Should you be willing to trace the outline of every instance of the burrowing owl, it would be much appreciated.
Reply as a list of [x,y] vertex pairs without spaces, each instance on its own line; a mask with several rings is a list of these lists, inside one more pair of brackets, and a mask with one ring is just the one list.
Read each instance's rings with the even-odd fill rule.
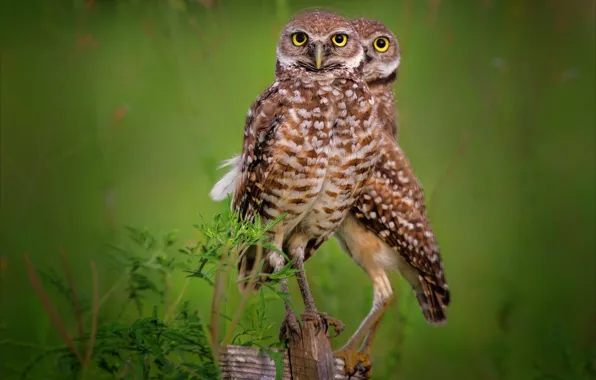
[[[415,176],[403,152],[389,135],[396,135],[397,121],[392,87],[400,61],[400,52],[398,42],[394,34],[381,22],[367,19],[350,20],[359,33],[365,53],[364,77],[375,97],[383,130],[387,137],[379,148],[382,154],[372,179],[368,182],[360,199],[335,234],[340,244],[370,276],[374,287],[374,302],[372,310],[345,346],[335,353],[346,358],[349,373],[353,372],[359,360],[367,367],[369,349],[383,313],[394,294],[385,271],[397,267],[412,285],[425,317],[430,324],[441,324],[446,320],[445,309],[449,303],[449,292],[434,235],[427,219],[422,188]],[[225,187],[221,185],[233,183],[239,176],[238,156],[227,161],[224,165],[233,167],[211,192],[214,199],[221,200],[231,191],[232,186]],[[366,333],[366,338],[358,353],[355,347]],[[306,261],[317,246],[311,246],[305,257]]]
[[[247,220],[259,214],[264,224],[286,213],[285,218],[271,229],[272,241],[275,247],[287,253],[295,261],[299,286],[305,302],[305,314],[318,316],[303,270],[304,252],[312,246],[319,246],[336,230],[360,194],[362,185],[368,181],[380,155],[378,146],[384,139],[375,123],[374,101],[363,78],[364,52],[358,36],[350,22],[339,15],[322,12],[300,14],[285,27],[278,42],[275,81],[256,101],[249,110],[244,131],[243,151],[231,176],[227,175],[213,188],[212,195],[215,199],[223,197],[227,189],[233,187],[232,208]],[[255,263],[256,249],[251,249],[244,254],[239,263],[240,280],[248,275]],[[279,269],[284,263],[283,257],[274,252],[267,252],[262,272],[266,273]],[[297,328],[293,314],[288,310],[286,321],[292,329]]]
[[380,21],[362,18],[350,20],[360,35],[365,54],[364,79],[367,83],[371,92],[374,96],[378,111],[379,117],[385,130],[389,131],[392,135],[397,136],[398,121],[396,115],[395,99],[392,86],[396,79],[401,57],[400,47],[397,39],[393,32]]
[[[382,111],[379,116],[386,138],[380,142],[381,158],[356,204],[334,235],[345,250],[366,271],[373,283],[374,295],[372,309],[357,330],[343,347],[334,353],[345,359],[347,372],[354,373],[359,361],[366,368],[370,368],[369,355],[371,344],[384,312],[393,296],[393,291],[385,270],[397,268],[412,286],[427,322],[438,326],[446,321],[446,308],[451,300],[437,243],[427,216],[423,190],[402,150],[390,136],[396,133],[396,115],[391,85],[395,79],[400,56],[396,38],[384,24],[374,20],[358,19],[353,22],[365,46],[367,61],[365,68],[365,77]],[[358,350],[357,345],[366,334],[366,339]]]

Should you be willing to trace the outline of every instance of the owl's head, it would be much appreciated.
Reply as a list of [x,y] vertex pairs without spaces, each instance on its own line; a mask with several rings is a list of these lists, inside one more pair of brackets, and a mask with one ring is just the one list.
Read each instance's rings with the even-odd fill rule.
[[380,21],[362,18],[350,20],[352,24],[359,35],[364,48],[365,57],[364,74],[364,78],[367,83],[390,78],[395,74],[400,62],[400,49],[398,41],[396,37],[387,26]]
[[311,12],[298,15],[290,22],[286,26],[281,34],[277,48],[277,57],[276,74],[279,75],[284,73],[299,76],[303,75],[328,77],[337,75],[343,72],[349,72],[356,73],[361,72],[364,59],[363,49],[358,35],[349,20],[333,13],[323,12]]

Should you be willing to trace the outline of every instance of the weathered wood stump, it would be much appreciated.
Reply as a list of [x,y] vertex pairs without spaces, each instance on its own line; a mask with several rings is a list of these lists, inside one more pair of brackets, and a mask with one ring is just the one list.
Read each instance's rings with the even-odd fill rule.
[[[276,371],[275,362],[265,354],[258,347],[249,347],[229,345],[221,348],[220,357],[220,364],[223,380],[275,380]],[[334,358],[334,376],[331,380],[348,380],[348,376],[344,373],[344,361],[338,358]],[[283,380],[293,380],[290,371],[290,361],[287,350],[276,349],[271,350],[282,353],[284,357],[284,371]],[[358,374],[351,376],[350,380],[368,380],[361,375]]]
[[290,363],[290,370],[293,380],[333,379],[334,375],[334,360],[330,343],[326,335],[326,330],[322,328],[317,329],[315,320],[309,318],[303,314],[302,317],[301,335],[291,334],[289,349]]
[[[303,324],[300,336],[293,334],[290,340],[290,350],[273,349],[271,350],[283,354],[284,369],[283,380],[349,380],[345,373],[343,360],[333,357],[330,343],[326,335],[326,331],[316,328],[315,321],[302,317]],[[234,346],[230,345],[222,347],[220,355],[220,364],[223,380],[275,380],[276,372],[275,362],[258,348],[254,347]],[[355,380],[367,380],[361,375],[357,374],[348,378]]]

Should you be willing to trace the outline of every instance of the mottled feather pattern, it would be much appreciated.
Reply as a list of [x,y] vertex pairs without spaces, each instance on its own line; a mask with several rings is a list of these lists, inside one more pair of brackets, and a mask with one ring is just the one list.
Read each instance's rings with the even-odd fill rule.
[[398,122],[397,113],[395,105],[395,99],[392,87],[393,80],[385,80],[381,81],[375,82],[369,84],[369,88],[375,99],[377,106],[377,112],[379,119],[383,121],[382,126],[383,130],[387,132],[385,136],[391,139],[397,136],[398,128]]
[[[340,79],[323,84],[317,92],[305,91],[303,87],[309,88],[309,83],[281,81],[274,84],[256,101],[247,117],[243,152],[240,158],[241,166],[241,178],[237,185],[232,208],[242,210],[241,214],[247,218],[249,211],[263,213],[266,219],[273,219],[281,214],[276,209],[280,200],[284,205],[283,212],[298,216],[310,202],[310,198],[318,198],[315,214],[323,210],[321,200],[326,199],[341,203],[338,207],[349,208],[361,184],[367,179],[379,156],[376,147],[380,139],[372,133],[372,98],[362,83]],[[303,103],[314,103],[319,106],[310,108]],[[352,96],[344,99],[344,92]]]
[[[383,241],[396,255],[400,255],[404,262],[414,270],[418,278],[414,279],[404,273],[414,288],[423,313],[428,322],[432,324],[443,324],[446,319],[445,311],[450,302],[450,294],[446,280],[437,242],[427,215],[423,189],[415,175],[405,154],[386,129],[383,134],[385,138],[381,142],[379,148],[381,157],[372,176],[362,189],[361,195],[350,212],[359,222]],[[322,241],[309,245],[305,255],[305,262],[320,247]],[[397,258],[381,263],[389,269],[396,269]],[[382,255],[378,252],[376,258],[382,259]],[[351,251],[345,247],[346,252]]]
[[[354,350],[365,332],[374,336],[379,321],[393,296],[393,289],[385,271],[397,269],[411,285],[427,322],[434,325],[445,324],[450,295],[437,243],[426,213],[423,190],[397,140],[398,122],[393,88],[401,58],[399,43],[395,35],[381,22],[368,19],[352,19],[350,28],[340,16],[316,12],[288,23],[277,47],[276,82],[255,101],[246,119],[243,153],[226,163],[233,169],[213,187],[212,199],[224,199],[234,188],[233,207],[247,219],[259,214],[266,222],[286,212],[287,217],[272,230],[274,245],[295,258],[308,259],[334,233],[340,245],[370,277],[374,291],[372,309],[342,350]],[[323,49],[331,57],[326,70],[317,71],[312,61],[314,45],[300,50],[289,43],[291,33],[306,30],[316,43],[329,40],[331,33],[351,33],[352,26],[363,49],[335,50],[328,45]],[[256,248],[251,246],[239,262],[239,279],[244,278],[256,264]],[[268,253],[260,272],[271,273],[284,262],[281,256]],[[375,43],[383,39],[385,49]]]
[[368,228],[373,231],[390,247],[400,254],[408,264],[418,272],[422,289],[429,301],[440,304],[438,310],[444,310],[450,301],[450,295],[445,277],[443,266],[435,236],[427,216],[423,189],[413,172],[410,164],[398,144],[385,140],[380,147],[381,159],[373,176],[366,185],[363,193],[355,205],[355,217]]
[[[339,79],[313,81],[283,80],[275,82],[252,106],[246,120],[243,152],[240,158],[240,179],[237,183],[232,206],[245,218],[251,218],[258,213],[265,224],[285,213],[285,218],[274,227],[273,233],[281,232],[285,235],[300,236],[303,241],[322,243],[335,231],[362,191],[362,186],[370,176],[380,156],[378,145],[385,138],[380,135],[380,129],[374,125],[374,101],[366,85],[358,79],[343,78]],[[271,271],[274,267],[267,265],[264,271]]]
[[240,177],[236,184],[236,188],[233,194],[232,209],[238,211],[245,220],[252,220],[255,214],[259,213],[262,206],[260,195],[263,189],[257,181],[262,178],[266,178],[272,166],[270,160],[267,156],[267,152],[273,142],[273,133],[276,127],[276,114],[283,115],[286,109],[283,99],[278,100],[279,109],[267,107],[276,102],[275,95],[278,94],[276,86],[270,86],[257,98],[250,108],[246,117],[244,133],[243,150],[239,159]]

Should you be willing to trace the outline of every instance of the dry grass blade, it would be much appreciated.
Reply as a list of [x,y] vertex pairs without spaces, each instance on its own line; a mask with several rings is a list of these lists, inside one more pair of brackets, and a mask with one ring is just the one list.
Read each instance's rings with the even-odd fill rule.
[[126,378],[125,377],[131,369],[132,365],[128,359],[127,361],[125,361],[124,367],[120,373],[118,374],[117,378],[122,379]]
[[163,319],[166,320],[168,312],[171,309],[172,305],[170,297],[172,292],[171,285],[171,278],[169,274],[165,272],[163,279],[163,287],[164,285],[163,294],[164,315]]
[[90,265],[92,274],[93,288],[93,297],[92,320],[92,324],[90,336],[89,344],[86,351],[86,356],[84,366],[87,366],[91,359],[94,347],[96,337],[97,329],[97,323],[99,307],[98,283],[98,279],[96,267],[94,261],[91,261]]
[[257,270],[259,267],[258,263],[259,263],[262,257],[263,251],[262,245],[258,243],[257,248],[257,253],[256,257],[255,262],[256,263],[251,270],[250,276],[247,285],[243,291],[241,301],[236,311],[231,324],[228,332],[224,340],[224,344],[226,345],[230,344],[233,334],[235,328],[238,323],[247,301],[253,289],[256,279]]
[[175,311],[176,308],[180,303],[182,299],[185,294],[187,289],[190,282],[190,278],[186,278],[185,282],[181,291],[176,300],[169,308],[164,318],[164,321],[167,322],[171,317]]
[[45,310],[49,316],[52,322],[57,329],[63,340],[77,358],[82,362],[81,356],[75,346],[73,342],[68,335],[64,326],[59,316],[41,285],[41,284],[27,253],[25,253],[24,256],[26,263],[30,280]]
[[166,361],[167,360],[172,364],[183,371],[199,379],[202,377],[198,375],[198,374],[185,366],[170,359],[166,357]]
[[66,277],[69,287],[73,304],[78,327],[79,336],[81,340],[83,347],[85,346],[85,332],[81,309],[80,303],[78,297],[74,283],[71,270],[66,256],[66,253],[62,247],[59,247],[61,258]]
[[120,285],[124,283],[126,279],[126,275],[122,275],[119,279],[102,297],[99,301],[98,307],[98,311],[103,305],[115,291]]
[[219,261],[215,277],[214,286],[214,290],[211,305],[211,310],[209,327],[210,331],[211,343],[213,356],[216,361],[218,357],[219,321],[219,311],[221,299],[221,293],[223,292],[222,269],[224,257],[228,254],[229,248],[226,247],[226,250],[222,254]]
[[[211,315],[209,327],[210,328],[212,349],[213,355],[216,362],[218,361],[219,345],[219,333],[220,313],[220,309],[224,288],[225,279],[227,278],[227,271],[230,271],[231,264],[238,252],[241,252],[244,248],[244,243],[239,246],[230,254],[230,250],[227,246],[222,254],[218,266],[215,279],[213,296],[211,306]],[[222,268],[225,257],[228,257],[225,274]]]

